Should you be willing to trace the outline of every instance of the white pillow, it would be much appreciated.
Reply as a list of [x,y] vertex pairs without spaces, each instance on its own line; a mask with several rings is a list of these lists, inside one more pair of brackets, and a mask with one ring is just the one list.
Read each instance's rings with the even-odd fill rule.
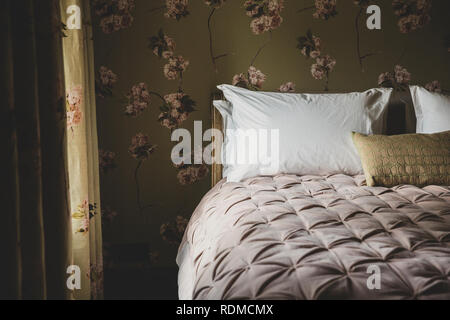
[[[301,94],[256,92],[228,85],[221,85],[217,87],[222,90],[227,100],[232,103],[232,121],[236,131],[240,129],[228,143],[225,161],[228,167],[227,181],[238,182],[245,178],[261,175],[274,175],[279,173],[325,175],[340,173],[354,175],[363,173],[360,159],[352,141],[351,132],[354,131],[365,134],[384,134],[386,109],[393,89],[374,89],[361,93],[335,94]],[[258,132],[257,136],[252,143],[245,143],[249,131]],[[248,161],[238,160],[240,156]]]
[[415,86],[410,86],[410,89],[417,120],[416,133],[422,133],[429,134],[442,132],[450,130],[450,97],[436,93],[433,93],[421,87]]
[[222,100],[214,100],[213,103],[214,107],[219,111],[223,119],[223,124],[224,136],[221,153],[221,159],[223,167],[222,176],[226,178],[230,169],[227,164],[226,157],[226,151],[230,142],[230,137],[226,134],[235,128],[232,119],[232,105],[230,102]]

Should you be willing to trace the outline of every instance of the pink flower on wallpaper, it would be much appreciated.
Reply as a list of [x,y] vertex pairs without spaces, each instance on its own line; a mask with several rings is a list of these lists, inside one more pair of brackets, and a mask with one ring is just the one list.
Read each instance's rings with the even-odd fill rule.
[[385,73],[381,73],[378,78],[378,85],[383,86],[383,84],[388,84],[386,83],[393,82],[394,80],[394,75],[390,72],[383,72]]
[[110,7],[110,3],[107,2],[109,1],[103,0],[94,0],[93,3],[93,9],[96,15],[101,16],[105,16],[108,12]]
[[442,91],[441,85],[440,85],[439,81],[435,80],[425,85],[425,87],[428,91],[437,93],[441,93]]
[[174,222],[167,222],[161,225],[160,230],[160,234],[163,240],[171,244],[175,245],[179,245],[181,241],[189,221],[185,217],[177,216]]
[[411,79],[411,75],[406,69],[399,65],[396,65],[394,69],[394,73],[396,82],[399,84],[408,84]]
[[313,40],[316,50],[320,51],[321,45],[321,41],[319,37],[313,36]]
[[181,75],[186,69],[189,65],[189,61],[185,60],[182,56],[170,56],[172,57],[168,57],[169,62],[164,66],[164,73],[165,77],[169,80],[175,80],[180,77],[181,77]]
[[243,73],[238,74],[234,75],[232,81],[232,85],[247,88],[249,84],[249,82],[247,76]]
[[249,89],[257,90],[262,88],[263,83],[265,82],[267,78],[265,74],[264,74],[259,70],[253,66],[250,66],[246,74],[243,73],[234,75],[232,81],[232,85],[233,85]]
[[325,91],[329,90],[328,86],[329,78],[330,73],[333,71],[336,64],[336,60],[329,55],[322,55],[322,43],[321,39],[317,36],[313,35],[311,29],[308,29],[306,35],[298,38],[298,43],[297,47],[304,56],[315,60],[311,67],[311,74],[314,79],[319,80],[326,79]]
[[[181,185],[190,185],[195,183],[203,179],[208,175],[209,171],[208,167],[205,163],[199,164],[187,164],[183,162],[183,163],[174,166],[178,169],[177,179]],[[188,155],[180,154],[181,157],[185,158],[190,159],[191,163],[194,163],[195,159],[203,157],[203,152],[201,149],[194,152]]]
[[214,8],[219,8],[227,1],[225,0],[204,0],[204,1],[207,6],[216,7]]
[[311,67],[311,73],[313,77],[317,80],[322,80],[326,75],[326,70],[317,64],[313,64]]
[[125,108],[125,113],[126,115],[135,117],[141,114],[145,110],[147,109],[151,100],[150,94],[145,83],[140,83],[133,86],[127,96],[129,103]]
[[149,46],[154,54],[159,57],[162,58],[168,59],[174,55],[174,51],[176,47],[176,44],[174,40],[166,35],[164,33],[162,29],[160,29],[157,36],[153,36],[149,38],[150,42]]
[[197,179],[197,171],[195,167],[194,166],[190,166],[184,169],[181,169],[177,175],[178,180],[181,185],[186,185],[193,184]]
[[147,160],[150,155],[155,151],[156,147],[156,146],[150,143],[148,135],[146,135],[142,133],[137,133],[132,139],[131,144],[129,147],[129,152],[132,157],[138,160]]
[[253,32],[253,33],[257,34],[257,35],[269,30],[266,26],[267,25],[268,25],[269,18],[266,16],[262,16],[252,20],[250,26]]
[[250,66],[248,72],[248,78],[251,85],[259,89],[261,89],[263,84],[266,80],[267,76],[253,66]]
[[398,24],[401,33],[408,33],[422,28],[431,21],[431,17],[430,13],[432,4],[432,0],[393,0],[392,5],[394,9],[394,14],[400,17]]
[[189,15],[188,6],[188,0],[166,0],[166,6],[167,12],[165,13],[165,17],[174,19],[179,20],[183,17],[185,17]]
[[313,59],[315,59],[319,57],[321,53],[320,51],[315,50],[310,52],[310,57]]
[[254,33],[258,35],[263,33],[269,31],[273,30],[279,27],[283,21],[283,19],[280,14],[284,7],[284,0],[247,0],[244,4],[245,9],[247,15],[253,19],[250,24],[251,29]]
[[331,17],[333,17],[337,15],[336,4],[337,0],[315,0],[315,3],[316,11],[313,15],[314,18],[319,19],[327,20]]
[[321,56],[316,59],[317,64],[323,67],[329,69],[327,70],[332,71],[333,70],[335,65],[336,65],[336,60],[328,55],[324,56]]
[[298,43],[297,48],[300,49],[302,55],[306,56],[305,57],[314,59],[318,58],[321,54],[322,45],[321,40],[320,38],[312,34],[310,28],[307,32],[306,36],[299,37],[298,39]]
[[95,85],[96,89],[96,93],[100,98],[104,98],[106,96],[111,96],[112,94],[113,85],[118,81],[118,76],[111,70],[104,66],[101,66],[99,70]]
[[163,57],[166,59],[167,59],[173,56],[173,51],[175,50],[176,46],[176,45],[175,41],[171,38],[165,35],[164,40],[167,47],[167,50],[163,51],[162,56]]
[[112,88],[113,84],[115,84],[116,83],[118,79],[117,75],[112,72],[113,71],[109,69],[104,66],[101,66],[99,70],[100,82],[101,80],[102,85]]
[[116,155],[114,152],[105,150],[99,149],[99,168],[101,173],[106,173],[116,168],[115,159]]
[[83,88],[79,85],[73,87],[67,92],[66,97],[66,104],[67,126],[73,131],[73,127],[80,124],[82,120],[82,115],[81,106],[83,102]]
[[332,72],[336,64],[336,60],[328,55],[324,56],[320,56],[316,59],[316,63],[312,65],[311,70],[312,76],[317,80],[321,80],[326,77],[328,77],[329,73]]
[[134,19],[131,13],[135,8],[135,4],[134,0],[94,0],[93,7],[96,14],[101,17],[100,26],[104,33],[108,34],[127,28],[131,26]]
[[177,92],[179,93],[174,93],[164,96],[165,104],[161,108],[162,113],[159,116],[158,120],[161,124],[161,125],[170,129],[176,129],[188,118],[189,114],[195,111],[195,102],[187,95],[181,92]]
[[295,92],[295,83],[291,82],[286,82],[288,83],[283,84],[279,87],[279,91],[285,93],[290,93]]
[[205,178],[208,175],[209,171],[208,167],[204,164],[200,165],[187,165],[180,168],[178,173],[177,176],[178,180],[181,185],[190,185]]
[[393,72],[385,72],[379,75],[378,80],[378,85],[382,87],[393,88],[396,90],[405,90],[407,87],[411,79],[411,75],[406,68],[399,65],[395,65]]

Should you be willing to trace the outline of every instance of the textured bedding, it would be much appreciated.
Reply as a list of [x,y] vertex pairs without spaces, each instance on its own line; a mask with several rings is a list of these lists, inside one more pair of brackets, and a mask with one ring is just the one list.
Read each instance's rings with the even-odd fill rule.
[[[406,185],[391,188],[367,187],[363,176],[334,175],[325,177],[316,176],[279,175],[272,177],[259,177],[247,179],[240,183],[226,183],[222,180],[203,199],[192,216],[181,244],[177,260],[180,267],[179,278],[179,294],[181,299],[450,299],[450,187],[430,186],[422,188]],[[374,274],[379,276],[380,289],[368,286],[368,279]]]

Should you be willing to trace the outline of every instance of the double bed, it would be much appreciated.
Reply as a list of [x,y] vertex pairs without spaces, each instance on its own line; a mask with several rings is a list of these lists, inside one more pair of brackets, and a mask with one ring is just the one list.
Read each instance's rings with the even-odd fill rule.
[[[184,235],[177,258],[179,269],[179,299],[402,299],[450,299],[450,187],[432,185],[423,187],[400,185],[392,188],[367,186],[363,175],[352,176],[343,174],[325,175],[292,175],[284,174],[247,178],[240,182],[228,182],[221,178],[221,165],[213,165],[212,172],[213,187],[204,197],[193,214]],[[220,114],[213,108],[213,126],[222,130]],[[405,117],[405,113],[400,111],[400,117]]]

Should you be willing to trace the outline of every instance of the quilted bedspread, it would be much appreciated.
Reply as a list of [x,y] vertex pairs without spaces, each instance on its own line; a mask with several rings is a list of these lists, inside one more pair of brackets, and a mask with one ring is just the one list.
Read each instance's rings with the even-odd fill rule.
[[180,298],[191,299],[450,299],[450,187],[436,186],[418,187],[407,185],[391,188],[367,187],[363,176],[334,175],[325,177],[317,176],[280,175],[273,177],[258,177],[248,179],[241,183],[226,183],[222,181],[205,196],[194,213],[186,230],[177,261],[180,266]]

